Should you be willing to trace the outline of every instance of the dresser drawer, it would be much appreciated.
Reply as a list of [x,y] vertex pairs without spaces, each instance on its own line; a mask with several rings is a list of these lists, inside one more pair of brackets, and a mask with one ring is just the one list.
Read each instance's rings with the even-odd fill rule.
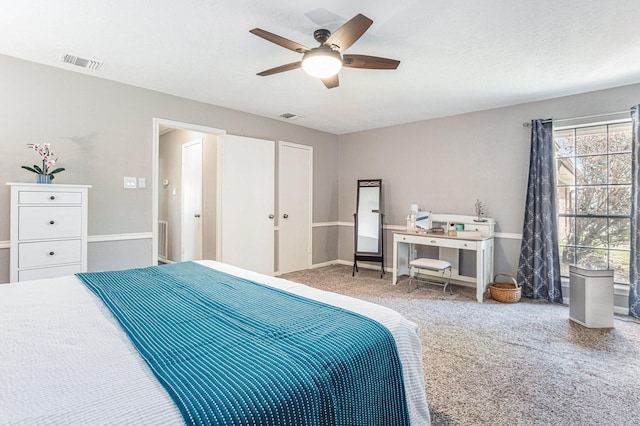
[[464,230],[467,231],[477,231],[481,232],[481,235],[485,237],[490,236],[493,234],[493,225],[479,223],[478,225],[477,223],[471,224],[468,223],[464,225]]
[[79,238],[78,240],[50,241],[43,242],[23,243],[18,244],[18,268],[24,268],[58,265],[69,263],[80,263],[82,260],[82,242]]
[[43,191],[26,191],[19,191],[18,198],[18,203],[22,204],[82,204],[82,193],[78,192]]
[[416,244],[439,247],[474,250],[476,249],[476,242],[474,241],[465,240],[454,238],[439,237],[427,235],[396,235],[397,241],[404,243]]
[[80,237],[82,233],[82,206],[74,207],[57,206],[47,207],[29,207],[23,206],[19,208],[19,220],[18,239],[22,241],[26,240],[64,238]]
[[60,277],[82,272],[81,264],[74,264],[72,265],[68,265],[22,270],[18,271],[18,281],[24,281]]

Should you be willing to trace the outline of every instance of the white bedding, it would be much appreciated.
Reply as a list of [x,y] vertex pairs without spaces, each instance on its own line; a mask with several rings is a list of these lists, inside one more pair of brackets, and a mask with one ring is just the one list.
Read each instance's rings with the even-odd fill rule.
[[[74,275],[60,278],[0,285],[0,424],[135,424],[139,425],[182,424],[182,418],[172,400],[154,376],[109,311]],[[213,261],[199,261],[204,265],[251,280],[357,312],[376,320],[388,328],[395,338],[402,364],[411,425],[430,425],[424,387],[421,348],[416,325],[390,309],[349,297],[319,290],[286,280],[267,276]]]

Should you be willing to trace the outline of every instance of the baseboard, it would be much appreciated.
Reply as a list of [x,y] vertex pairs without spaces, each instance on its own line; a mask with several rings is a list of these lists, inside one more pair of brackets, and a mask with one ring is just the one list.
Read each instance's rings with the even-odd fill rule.
[[327,266],[336,265],[334,264],[339,264],[340,261],[336,259],[336,260],[329,261],[320,263],[313,264],[311,267],[311,269],[315,269]]
[[629,308],[620,307],[618,306],[614,306],[614,313],[617,314],[628,316],[629,314]]

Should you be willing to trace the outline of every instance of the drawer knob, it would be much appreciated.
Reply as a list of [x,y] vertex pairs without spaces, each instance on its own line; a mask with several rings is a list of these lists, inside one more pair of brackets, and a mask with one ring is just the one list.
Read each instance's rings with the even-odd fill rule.
[[54,220],[50,220],[49,223],[51,225],[55,224],[55,221]]
[[437,243],[437,242],[438,241],[434,240],[429,241],[434,244]]
[[57,198],[53,195],[52,194],[49,198],[51,199],[49,200],[54,200]]
[[51,256],[55,255],[55,252],[51,251],[49,253],[50,257]]

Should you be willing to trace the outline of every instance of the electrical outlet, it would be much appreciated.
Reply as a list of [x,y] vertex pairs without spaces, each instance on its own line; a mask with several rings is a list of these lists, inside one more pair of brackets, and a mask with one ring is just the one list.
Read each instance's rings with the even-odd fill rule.
[[137,188],[137,178],[135,177],[124,177],[124,188],[127,189],[133,189]]

